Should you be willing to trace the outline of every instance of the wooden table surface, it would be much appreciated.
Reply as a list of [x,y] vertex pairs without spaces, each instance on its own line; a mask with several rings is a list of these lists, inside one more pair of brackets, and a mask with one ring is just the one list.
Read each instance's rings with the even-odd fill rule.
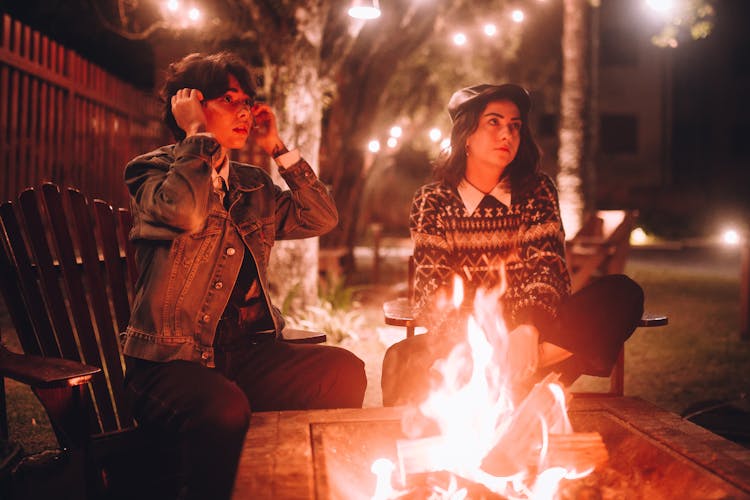
[[[395,440],[400,438],[400,423],[403,407],[257,413],[253,415],[240,462],[234,495],[234,499],[370,499],[374,491],[375,478],[369,469],[373,460],[380,457],[395,458]],[[645,488],[650,498],[660,498],[659,490],[667,498],[750,498],[750,451],[673,414],[662,410],[638,398],[625,397],[573,398],[569,406],[569,415],[576,431],[596,430],[601,433],[609,451],[611,468],[624,471],[633,470],[640,488]]]

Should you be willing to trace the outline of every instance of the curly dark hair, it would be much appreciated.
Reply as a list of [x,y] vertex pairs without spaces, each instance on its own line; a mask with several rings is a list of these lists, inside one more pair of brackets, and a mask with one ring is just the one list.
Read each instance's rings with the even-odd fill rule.
[[[500,97],[490,95],[484,98],[478,98],[466,103],[465,108],[456,118],[453,124],[451,132],[451,147],[440,155],[434,165],[434,177],[452,187],[456,188],[466,174],[466,156],[465,151],[467,138],[478,128],[480,118],[487,105],[492,101],[505,99]],[[541,158],[541,151],[536,142],[527,120],[528,116],[522,113],[522,124],[520,132],[520,143],[518,151],[512,162],[508,165],[503,174],[503,178],[509,177],[512,191],[516,193],[522,193],[528,188],[531,181],[539,170]]]
[[181,88],[191,88],[201,90],[205,101],[219,97],[225,93],[228,88],[228,78],[230,74],[237,79],[243,91],[253,99],[256,94],[249,66],[236,54],[229,52],[221,52],[213,54],[192,53],[169,65],[165,81],[160,93],[160,97],[164,105],[163,112],[163,121],[178,142],[186,137],[186,133],[178,126],[172,113],[171,104],[171,99]]

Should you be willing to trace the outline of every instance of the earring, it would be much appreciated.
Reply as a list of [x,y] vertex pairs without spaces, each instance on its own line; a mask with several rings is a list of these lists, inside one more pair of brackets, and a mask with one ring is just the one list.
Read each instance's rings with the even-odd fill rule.
[[465,144],[465,156],[468,157],[469,155],[469,145],[467,144]]

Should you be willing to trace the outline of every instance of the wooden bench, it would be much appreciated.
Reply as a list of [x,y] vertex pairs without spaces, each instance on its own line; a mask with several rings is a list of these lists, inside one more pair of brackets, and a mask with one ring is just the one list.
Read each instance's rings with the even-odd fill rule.
[[[637,216],[637,211],[615,210],[601,210],[588,216],[578,234],[566,244],[566,257],[571,275],[571,287],[575,292],[598,276],[623,273],[630,246],[629,236]],[[408,262],[408,287],[407,296],[388,301],[383,304],[384,320],[387,325],[406,327],[406,337],[414,336],[416,327],[421,326],[415,319],[412,310],[412,300],[414,292],[415,262],[411,255]],[[610,387],[607,393],[578,393],[582,396],[606,394],[621,397],[624,393],[624,349],[621,351],[610,375]],[[667,315],[644,312],[638,327],[654,327],[668,324]]]
[[[162,454],[137,427],[124,392],[124,362],[120,348],[119,335],[127,327],[137,273],[128,234],[132,223],[130,213],[123,209],[114,209],[102,200],[90,201],[76,189],[60,190],[57,185],[49,183],[22,192],[16,201],[0,204],[0,264],[1,290],[24,353],[12,353],[0,345],[0,377],[8,377],[29,385],[44,407],[63,453],[80,463],[86,474],[86,497],[97,497],[109,489],[125,492],[135,476],[146,481],[143,474],[150,462],[155,471],[174,461],[154,464]],[[284,340],[299,343],[317,343],[325,341],[325,334],[285,329]],[[0,439],[8,437],[3,391],[0,396]],[[157,493],[164,482],[156,478],[152,486]],[[119,469],[128,467],[137,471],[117,473]]]

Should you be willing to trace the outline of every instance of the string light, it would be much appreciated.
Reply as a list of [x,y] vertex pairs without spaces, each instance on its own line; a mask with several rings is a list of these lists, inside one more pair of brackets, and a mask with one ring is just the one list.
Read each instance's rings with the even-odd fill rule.
[[380,143],[378,140],[374,139],[369,141],[368,146],[368,150],[373,153],[376,153],[380,151],[381,147]]
[[462,33],[455,33],[453,36],[453,43],[458,46],[462,46],[466,44],[467,40],[466,34]]
[[525,15],[523,11],[519,9],[514,9],[511,13],[511,18],[513,22],[520,23],[524,21],[525,17]]
[[387,146],[392,149],[395,148],[398,144],[398,140],[394,137],[389,137],[387,141]]
[[442,132],[437,128],[433,128],[428,132],[429,137],[432,142],[436,142],[439,141],[442,136]]
[[670,11],[674,8],[674,0],[646,0],[646,5],[653,10],[662,13],[666,13]]
[[198,21],[201,17],[201,12],[198,8],[192,7],[188,12],[188,16],[190,20],[194,21]]
[[485,34],[486,35],[491,37],[496,35],[497,33],[497,26],[491,23],[489,23],[484,25],[483,30]]
[[390,136],[393,138],[400,138],[402,135],[403,131],[401,127],[399,126],[392,126],[390,130]]

